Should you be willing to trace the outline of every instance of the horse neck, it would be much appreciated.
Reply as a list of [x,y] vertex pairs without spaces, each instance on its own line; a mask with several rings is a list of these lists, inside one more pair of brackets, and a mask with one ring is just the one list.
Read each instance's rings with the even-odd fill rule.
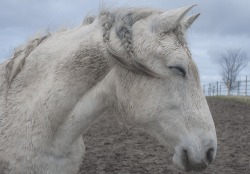
[[[32,120],[39,122],[39,126],[35,127],[33,132],[38,132],[39,140],[36,146],[42,146],[41,144],[48,141],[52,143],[57,144],[58,152],[64,153],[75,140],[80,137],[83,132],[87,130],[94,122],[111,104],[114,92],[113,85],[113,74],[105,56],[105,47],[103,47],[102,35],[97,24],[93,24],[76,29],[54,34],[47,39],[33,51],[26,59],[24,66],[19,73],[13,80],[8,95],[8,108],[2,108],[6,105],[0,105],[0,111],[8,110],[9,118],[20,118],[23,122],[19,124],[21,130],[27,127],[25,120],[32,118]],[[1,64],[0,76],[5,75],[5,68]],[[0,98],[0,103],[5,102],[1,93]],[[18,131],[24,134],[28,131]],[[63,148],[65,151],[59,151]]]
[[54,146],[58,148],[58,153],[64,152],[71,147],[76,140],[85,132],[88,130],[88,129],[102,114],[107,109],[112,106],[116,99],[115,90],[115,76],[113,71],[111,71],[102,80],[85,94],[77,103],[73,109],[67,117],[67,119],[57,132],[56,137],[54,142]]
[[116,98],[115,91],[115,74],[110,61],[105,55],[106,53],[106,49],[104,45],[101,31],[97,31],[99,27],[94,27],[98,24],[93,23],[85,28],[86,38],[82,41],[78,50],[74,57],[75,64],[71,63],[70,65],[78,67],[69,67],[70,71],[73,71],[82,69],[82,72],[79,71],[78,73],[73,72],[72,74],[80,74],[79,78],[75,77],[69,78],[68,83],[71,83],[71,79],[77,80],[79,85],[83,84],[81,88],[83,90],[81,96],[77,101],[73,108],[67,116],[65,121],[59,128],[56,133],[54,142],[53,143],[55,147],[58,147],[58,153],[63,152],[69,148],[83,133],[87,131],[90,126],[101,116],[103,112],[113,104]]

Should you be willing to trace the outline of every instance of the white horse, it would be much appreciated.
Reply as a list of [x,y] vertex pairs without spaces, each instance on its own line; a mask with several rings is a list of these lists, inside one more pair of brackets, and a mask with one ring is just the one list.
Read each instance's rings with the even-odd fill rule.
[[187,171],[200,171],[206,168],[214,159],[217,147],[216,133],[214,123],[200,85],[199,76],[183,35],[199,14],[187,18],[183,17],[194,6],[188,6],[164,12],[157,10],[141,8],[121,8],[113,10],[102,10],[96,18],[89,17],[84,20],[84,25],[73,29],[59,32],[31,40],[24,46],[15,51],[12,58],[0,65],[0,164],[0,173],[17,174],[70,174],[77,173],[85,150],[81,135],[85,132],[106,109],[112,107],[118,109],[125,121],[142,127],[165,145],[174,150],[173,162],[180,169]]

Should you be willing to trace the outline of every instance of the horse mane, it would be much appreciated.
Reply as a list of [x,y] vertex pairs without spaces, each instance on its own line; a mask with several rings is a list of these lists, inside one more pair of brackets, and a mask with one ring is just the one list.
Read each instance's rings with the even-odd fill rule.
[[84,18],[83,22],[83,26],[87,25],[92,24],[96,17],[97,16],[92,15],[88,15]]
[[[99,12],[99,14],[95,16],[91,15],[85,17],[83,21],[83,26],[92,24],[94,20],[98,19],[100,24],[102,28],[103,36],[103,40],[106,44],[107,51],[116,62],[127,69],[146,76],[154,77],[158,77],[160,76],[148,67],[139,61],[134,53],[133,42],[133,30],[132,28],[134,23],[147,17],[153,14],[160,14],[164,12],[157,10],[149,8],[126,8],[124,7],[120,8],[109,10],[103,8]],[[36,37],[27,42],[24,46],[19,48],[15,50],[12,57],[8,61],[6,67],[6,77],[8,87],[15,77],[21,70],[25,64],[25,60],[33,50],[47,38],[51,35],[49,34],[37,37]],[[126,56],[122,56],[114,50],[110,44],[110,32],[112,27],[116,28],[115,29],[116,36],[121,40],[121,45],[124,49]],[[189,51],[184,37],[184,32],[181,27],[177,27],[177,28],[173,30],[182,45]],[[164,31],[165,34],[170,31]]]
[[[133,30],[132,28],[134,23],[151,15],[157,11],[149,8],[119,8],[112,11],[105,10],[101,10],[99,14],[99,19],[102,26],[103,32],[103,39],[106,44],[107,50],[117,63],[129,70],[146,76],[155,77],[159,77],[159,75],[153,71],[148,67],[139,61],[134,53],[133,42]],[[114,26],[117,37],[121,40],[121,45],[124,49],[127,54],[125,57],[120,55],[114,50],[110,44],[109,36],[110,34],[110,30]]]
[[[99,13],[96,17],[92,15],[93,16],[86,16],[83,23],[85,25],[91,24],[95,19],[99,19],[99,21],[102,27],[103,35],[103,40],[106,44],[106,47],[111,56],[115,59],[117,63],[127,69],[146,76],[157,78],[161,77],[148,67],[139,61],[134,53],[133,42],[133,30],[132,28],[134,23],[147,17],[153,14],[160,14],[164,12],[150,8],[127,8],[123,7],[119,8],[113,10],[101,9]],[[121,40],[121,45],[124,49],[126,56],[122,56],[115,51],[110,44],[110,31],[113,26],[115,28],[116,36]],[[175,33],[178,39],[185,49],[191,55],[186,42],[184,35],[184,31],[181,24],[173,30],[171,28],[163,30],[162,34],[164,35],[171,31]],[[155,23],[153,21],[151,27],[153,32],[155,27]]]
[[23,67],[24,66],[26,57],[42,42],[51,34],[46,34],[48,35],[39,36],[35,37],[27,42],[24,46],[18,47],[20,48],[15,49],[13,56],[9,59],[6,65],[6,72],[5,77],[7,82],[7,86],[9,86],[16,75],[20,72]]

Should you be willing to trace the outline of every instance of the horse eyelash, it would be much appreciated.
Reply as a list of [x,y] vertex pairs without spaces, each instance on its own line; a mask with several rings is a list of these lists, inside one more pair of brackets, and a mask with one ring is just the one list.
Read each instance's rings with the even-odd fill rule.
[[186,75],[186,71],[183,67],[179,66],[169,66],[170,69],[172,69],[176,70],[178,74],[183,76],[184,78]]

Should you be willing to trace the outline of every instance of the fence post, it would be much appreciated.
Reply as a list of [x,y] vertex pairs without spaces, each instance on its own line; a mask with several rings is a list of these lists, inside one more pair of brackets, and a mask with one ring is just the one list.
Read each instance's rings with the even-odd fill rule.
[[218,80],[217,83],[217,92],[216,90],[217,93],[217,97],[218,95]]
[[221,94],[221,83],[220,85],[220,96]]
[[237,91],[237,96],[239,96],[241,94],[239,93],[240,89],[239,91],[240,85],[240,81],[238,81],[238,85],[237,88],[238,86]]
[[247,96],[247,86],[248,88],[247,83],[247,75],[246,77],[245,90],[245,96]]
[[209,96],[211,96],[211,83],[209,83]]
[[229,97],[231,88],[230,81],[230,80],[227,81],[228,94],[227,94]]

